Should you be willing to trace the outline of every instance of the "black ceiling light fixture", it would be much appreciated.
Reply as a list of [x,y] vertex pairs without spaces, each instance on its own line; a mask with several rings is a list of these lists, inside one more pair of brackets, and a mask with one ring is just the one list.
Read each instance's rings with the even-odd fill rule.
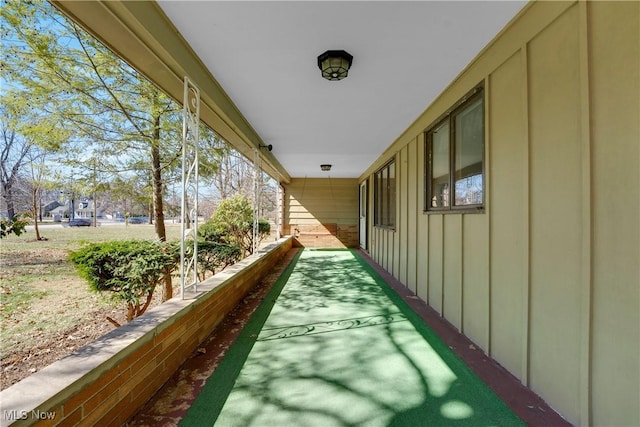
[[330,171],[330,170],[332,166],[331,164],[321,164],[320,166],[322,171]]
[[318,56],[318,66],[322,72],[322,77],[331,81],[337,81],[347,77],[349,68],[351,67],[353,56],[343,50],[329,50]]

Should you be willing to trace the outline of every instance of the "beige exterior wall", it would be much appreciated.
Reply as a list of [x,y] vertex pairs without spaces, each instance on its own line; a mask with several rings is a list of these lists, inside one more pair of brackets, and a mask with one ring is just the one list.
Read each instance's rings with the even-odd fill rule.
[[359,194],[358,179],[308,178],[293,178],[285,188],[284,217],[283,233],[294,237],[297,244],[306,247],[358,247]]
[[[640,2],[541,2],[530,4],[381,157],[360,178],[365,179],[393,156],[397,166],[397,221],[395,230],[370,227],[370,253],[374,259],[576,425],[640,426],[640,148]],[[486,211],[482,214],[424,214],[424,130],[481,80],[485,83],[486,127]],[[374,201],[371,186],[370,209]]]
[[590,69],[591,163],[592,199],[592,266],[590,271],[593,286],[591,316],[592,326],[591,383],[594,423],[607,424],[624,423],[640,425],[640,370],[639,366],[640,308],[640,242],[640,31],[640,2],[631,4],[591,4],[588,17],[591,24],[589,38]]

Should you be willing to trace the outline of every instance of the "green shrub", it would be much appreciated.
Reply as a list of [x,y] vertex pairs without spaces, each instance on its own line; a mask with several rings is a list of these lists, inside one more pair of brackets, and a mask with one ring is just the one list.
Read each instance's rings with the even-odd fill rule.
[[166,271],[175,269],[176,265],[175,259],[170,253],[168,244],[160,242],[140,240],[131,240],[127,241],[115,241],[90,244],[70,254],[70,260],[77,268],[81,277],[87,280],[90,288],[97,292],[111,292],[116,299],[125,302],[127,306],[127,320],[129,321],[145,312],[151,302],[156,286],[162,282]]
[[[251,254],[253,251],[253,223],[254,217],[251,202],[247,196],[238,193],[238,195],[222,200],[209,221],[199,227],[199,236],[205,240],[231,244],[237,246],[242,250],[244,254]],[[258,239],[261,241],[270,234],[270,224],[266,219],[260,218],[258,222]]]
[[[198,241],[198,276],[200,280],[205,280],[207,271],[213,275],[217,272],[224,270],[227,266],[232,265],[242,258],[242,251],[239,247],[230,244],[200,239]],[[171,252],[175,260],[177,266],[180,264],[180,242],[178,241],[172,244]],[[193,246],[191,241],[185,246],[185,256],[191,257],[193,252]]]
[[9,236],[10,234],[14,234],[18,236],[25,232],[26,227],[29,223],[28,217],[24,215],[17,215],[12,219],[4,218],[0,218],[0,239]]
[[198,226],[198,235],[200,239],[211,242],[215,242],[226,243],[224,235],[220,229],[217,224],[210,220]]
[[242,255],[242,251],[238,246],[210,241],[200,240],[198,243],[198,261],[201,278],[203,280],[207,271],[214,275],[218,271],[224,270],[227,266],[232,265],[241,259]]

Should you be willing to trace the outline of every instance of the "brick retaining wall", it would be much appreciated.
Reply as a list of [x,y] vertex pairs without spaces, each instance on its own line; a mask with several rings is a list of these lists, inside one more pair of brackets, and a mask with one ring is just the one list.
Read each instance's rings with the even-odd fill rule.
[[285,224],[283,227],[284,234],[294,236],[294,246],[316,248],[342,248],[346,247],[357,248],[359,245],[358,225],[354,224],[347,224],[326,223],[322,224]]

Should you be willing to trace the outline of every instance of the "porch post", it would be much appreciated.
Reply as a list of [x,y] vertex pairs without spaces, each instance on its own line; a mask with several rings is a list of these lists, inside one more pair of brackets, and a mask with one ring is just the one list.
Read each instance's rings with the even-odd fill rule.
[[[185,289],[193,287],[193,292],[197,292],[198,274],[198,248],[197,244],[198,226],[198,162],[198,157],[200,114],[200,91],[185,75],[184,82],[183,105],[182,159],[181,223],[180,269],[181,296],[184,300]],[[189,211],[188,206],[190,190],[193,198],[193,208]],[[187,283],[191,271],[192,275],[191,283]]]

